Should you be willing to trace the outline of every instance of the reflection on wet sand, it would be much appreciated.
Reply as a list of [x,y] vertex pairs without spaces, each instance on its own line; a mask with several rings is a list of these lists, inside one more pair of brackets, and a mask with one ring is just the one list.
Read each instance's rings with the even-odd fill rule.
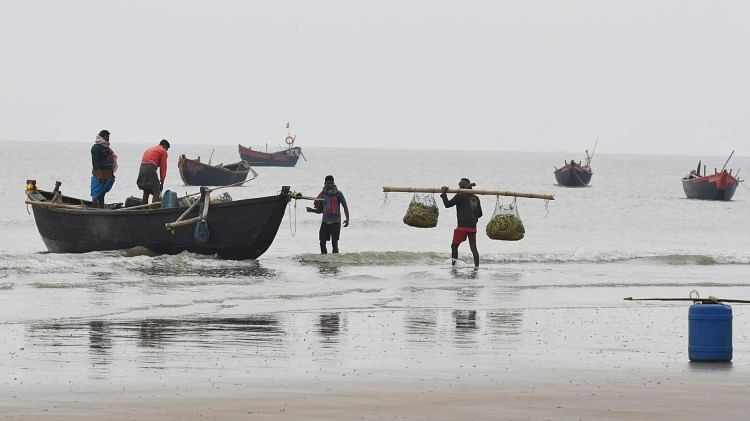
[[437,321],[438,317],[438,312],[435,310],[429,309],[416,312],[415,311],[411,311],[406,314],[405,321],[405,330],[407,335],[407,339],[411,342],[434,342],[436,339],[438,331],[438,325]]
[[520,332],[523,322],[523,312],[519,311],[502,311],[496,310],[487,312],[486,316],[487,320],[487,327],[493,335],[508,337],[506,336],[516,337]]
[[319,316],[318,330],[325,348],[333,348],[339,341],[339,335],[341,331],[341,322],[340,313],[324,313]]
[[403,356],[413,349],[430,356],[434,351],[444,356],[453,354],[445,349],[451,347],[460,354],[473,355],[483,348],[500,349],[518,345],[523,321],[522,312],[502,309],[490,310],[425,308],[402,311],[345,311],[314,313],[276,313],[234,318],[199,318],[185,319],[151,318],[131,320],[98,320],[27,324],[19,346],[28,351],[16,365],[44,376],[45,371],[64,365],[74,377],[79,375],[93,378],[122,375],[130,369],[135,377],[140,370],[170,370],[182,374],[185,370],[259,372],[271,373],[274,367],[289,370],[324,370],[323,364],[375,357],[396,365],[403,361]]
[[453,314],[455,321],[455,342],[460,345],[472,344],[476,342],[477,324],[477,312],[474,310],[455,310]]
[[88,349],[94,364],[109,364],[111,350],[115,342],[120,343],[135,340],[136,347],[143,348],[145,353],[149,349],[162,349],[174,345],[210,349],[225,349],[230,346],[252,345],[274,351],[281,350],[285,333],[276,317],[271,314],[245,318],[199,319],[149,319],[129,321],[100,321],[61,323],[42,323],[32,324],[27,327],[28,337],[33,340],[35,346],[70,347],[83,346],[82,339],[88,337]]
[[112,341],[110,329],[106,323],[101,321],[91,321],[89,324],[89,346],[92,363],[96,365],[105,365],[109,363],[111,358],[110,353],[112,346]]

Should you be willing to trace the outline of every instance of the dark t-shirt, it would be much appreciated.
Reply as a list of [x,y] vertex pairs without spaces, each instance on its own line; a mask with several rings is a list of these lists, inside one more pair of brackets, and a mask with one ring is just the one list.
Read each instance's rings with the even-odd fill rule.
[[103,145],[99,144],[94,144],[91,149],[92,163],[92,170],[112,170],[114,161],[110,149]]
[[480,200],[476,195],[460,192],[448,201],[446,193],[441,194],[441,197],[446,208],[456,206],[457,210],[457,225],[460,227],[464,227],[475,228],[477,224],[477,220],[482,216],[482,212]]

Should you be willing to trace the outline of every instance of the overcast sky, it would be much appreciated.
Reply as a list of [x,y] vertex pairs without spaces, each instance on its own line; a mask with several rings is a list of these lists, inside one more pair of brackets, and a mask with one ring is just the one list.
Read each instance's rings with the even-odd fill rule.
[[165,136],[174,143],[280,145],[288,120],[297,133],[299,147],[333,146],[532,151],[583,151],[599,136],[599,152],[622,153],[726,154],[733,149],[745,156],[750,148],[750,2],[744,1],[472,1],[277,1],[222,1],[2,0],[0,12],[0,140],[91,141],[100,128],[110,129],[113,141],[148,144]]

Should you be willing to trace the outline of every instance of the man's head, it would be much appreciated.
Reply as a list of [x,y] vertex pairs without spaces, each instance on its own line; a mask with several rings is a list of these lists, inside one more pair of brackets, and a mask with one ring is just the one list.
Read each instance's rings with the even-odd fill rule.
[[459,182],[459,187],[463,189],[471,189],[474,185],[475,187],[476,183],[472,183],[468,178],[461,178]]
[[325,177],[324,184],[326,188],[330,188],[334,186],[335,185],[334,178],[332,175],[328,175]]
[[166,139],[162,139],[159,143],[161,146],[168,150],[170,148],[170,144]]
[[100,137],[106,141],[109,141],[110,136],[110,132],[108,130],[104,129],[99,132],[98,135]]

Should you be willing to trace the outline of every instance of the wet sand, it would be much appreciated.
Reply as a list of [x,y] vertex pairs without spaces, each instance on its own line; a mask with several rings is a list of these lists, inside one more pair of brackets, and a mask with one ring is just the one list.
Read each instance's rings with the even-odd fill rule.
[[433,308],[263,314],[243,319],[202,318],[0,325],[3,354],[8,356],[0,388],[0,419],[342,419],[519,419],[647,419],[746,419],[750,404],[746,397],[750,387],[750,371],[744,311],[736,308],[735,363],[688,363],[683,308],[636,305],[611,308],[538,308],[455,310]]
[[35,389],[28,398],[5,397],[1,419],[337,419],[425,419],[607,419],[618,420],[711,419],[746,419],[750,403],[747,398],[748,378],[728,376],[715,366],[709,368],[691,367],[680,373],[661,371],[630,370],[617,372],[597,370],[543,369],[506,373],[505,378],[497,380],[420,376],[395,374],[390,378],[369,378],[365,376],[350,378],[326,378],[314,382],[294,380],[245,385],[232,384],[161,386],[79,391],[68,393]]

